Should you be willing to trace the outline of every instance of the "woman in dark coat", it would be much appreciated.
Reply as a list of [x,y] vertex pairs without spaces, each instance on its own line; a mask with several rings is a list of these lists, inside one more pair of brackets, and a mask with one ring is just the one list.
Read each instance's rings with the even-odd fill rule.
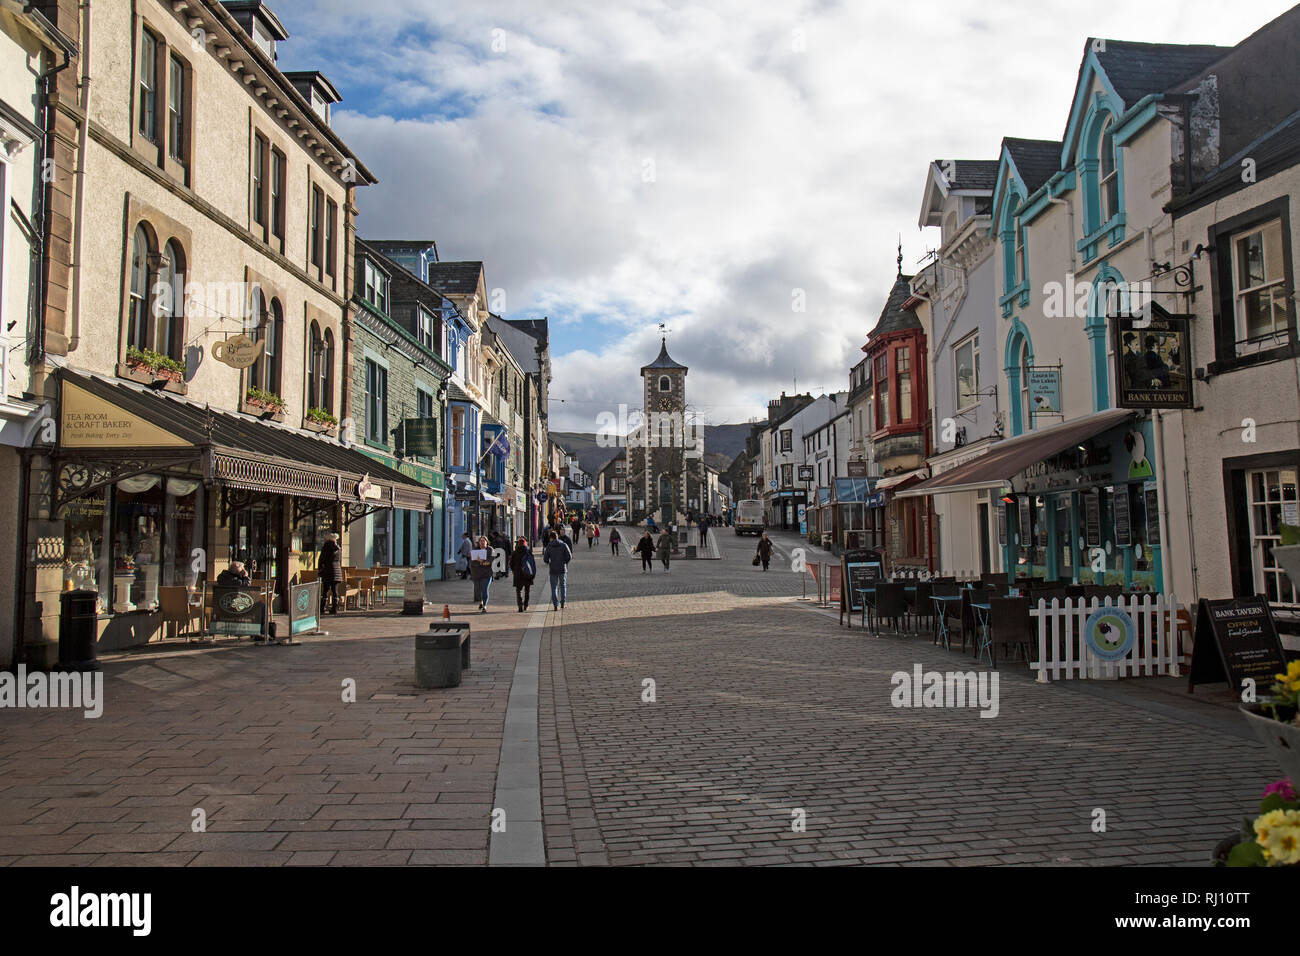
[[535,580],[536,568],[535,561],[525,538],[519,537],[510,556],[510,566],[513,576],[513,584],[517,594],[518,611],[522,612],[528,609],[530,589]]
[[326,533],[325,542],[320,551],[318,561],[318,578],[321,583],[321,613],[326,612],[327,598],[330,602],[329,614],[338,614],[340,601],[339,594],[339,586],[343,581],[342,550],[337,542],[338,538],[337,533]]
[[652,570],[652,563],[655,550],[655,546],[648,529],[638,541],[635,550],[641,557],[642,565],[642,572],[644,573],[648,570]]
[[759,540],[756,553],[761,561],[763,571],[767,571],[773,550],[773,544],[764,531]]

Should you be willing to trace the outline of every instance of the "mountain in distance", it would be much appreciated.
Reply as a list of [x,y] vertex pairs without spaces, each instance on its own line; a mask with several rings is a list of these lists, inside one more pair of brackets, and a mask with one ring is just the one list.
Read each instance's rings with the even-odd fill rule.
[[[704,460],[708,465],[725,472],[738,453],[743,452],[750,427],[748,423],[739,424],[706,425],[704,434],[705,448]],[[619,452],[619,446],[604,447],[597,443],[597,435],[589,433],[550,432],[551,438],[566,451],[577,458],[583,470],[593,476]]]

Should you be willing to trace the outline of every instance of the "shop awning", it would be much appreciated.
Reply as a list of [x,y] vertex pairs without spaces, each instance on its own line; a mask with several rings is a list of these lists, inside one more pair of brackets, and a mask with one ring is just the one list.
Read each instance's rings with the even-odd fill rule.
[[481,493],[481,499],[483,503],[498,504],[502,503],[503,499],[501,497],[485,491]]
[[836,504],[855,503],[863,503],[874,490],[873,485],[877,480],[872,478],[834,478],[834,486],[835,500]]
[[926,467],[901,474],[879,479],[876,484],[876,490],[895,489],[912,484],[924,478],[927,472]]
[[1111,409],[996,443],[983,456],[935,476],[895,495],[900,498],[1006,487],[1015,475],[1029,467],[1134,418],[1137,412],[1125,409]]
[[433,507],[432,491],[384,464],[329,437],[310,435],[286,426],[212,408],[175,395],[116,380],[62,370],[58,456],[65,463],[105,462],[94,467],[112,479],[146,471],[160,461],[197,463],[205,480],[244,490],[338,501],[373,508],[392,507],[426,512]]

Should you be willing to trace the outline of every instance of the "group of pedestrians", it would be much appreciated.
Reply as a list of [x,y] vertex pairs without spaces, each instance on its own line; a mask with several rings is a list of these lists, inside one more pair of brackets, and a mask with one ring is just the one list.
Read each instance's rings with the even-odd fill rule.
[[634,551],[641,556],[642,573],[653,570],[653,558],[658,556],[666,573],[670,571],[670,565],[673,542],[672,533],[667,529],[663,529],[657,542],[653,539],[651,532],[648,528],[638,542]]

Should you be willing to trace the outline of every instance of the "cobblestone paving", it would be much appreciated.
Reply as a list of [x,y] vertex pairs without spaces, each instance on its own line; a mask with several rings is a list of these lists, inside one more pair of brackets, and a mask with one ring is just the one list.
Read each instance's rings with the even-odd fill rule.
[[[749,565],[755,542],[724,531],[717,536],[723,560],[674,560],[668,573],[580,546],[572,566],[567,609],[546,613],[537,698],[546,861],[552,865],[634,864],[1053,863],[1201,863],[1279,773],[1232,709],[1202,691],[1190,699],[1175,679],[1037,685],[1020,665],[1003,666],[999,717],[983,720],[976,709],[894,709],[889,676],[919,663],[927,670],[985,670],[916,636],[868,636],[799,601],[800,577],[789,570],[795,536],[775,536],[779,550],[767,574]],[[386,611],[328,619],[330,637],[306,637],[297,647],[171,647],[114,655],[105,662],[106,706],[99,720],[62,710],[0,710],[0,864],[211,865],[485,864],[507,699],[526,616],[515,613],[512,590],[496,582],[492,614],[472,613],[469,581],[432,584],[429,598],[474,624],[473,666],[459,688],[422,692],[412,687],[412,635],[430,622]],[[356,703],[342,702],[342,681],[356,680]],[[1106,833],[1092,832],[1094,809],[1106,811]],[[206,833],[191,830],[195,809],[206,813]],[[646,678],[654,680],[655,702],[642,702]],[[795,830],[796,810],[806,816],[806,831]]]
[[[842,864],[846,863],[1005,864],[1200,864],[1280,773],[1232,710],[1204,699],[1184,700],[1183,683],[1168,677],[1073,686],[1035,684],[1023,666],[1008,662],[1000,672],[1001,712],[989,720],[974,709],[896,709],[890,704],[891,675],[920,663],[927,670],[980,670],[967,657],[933,647],[928,637],[868,636],[794,600],[799,580],[780,559],[766,575],[748,564],[754,541],[721,535],[723,562],[674,564],[670,574],[603,565],[579,553],[570,577],[570,602],[543,637],[543,679],[542,762],[548,860],[554,864]],[[683,600],[661,591],[669,578],[692,597]],[[656,702],[641,700],[646,678],[655,680]],[[1105,810],[1105,833],[1092,832],[1096,809]],[[794,830],[796,810],[806,814],[806,833]],[[779,536],[783,556],[799,541]]]

